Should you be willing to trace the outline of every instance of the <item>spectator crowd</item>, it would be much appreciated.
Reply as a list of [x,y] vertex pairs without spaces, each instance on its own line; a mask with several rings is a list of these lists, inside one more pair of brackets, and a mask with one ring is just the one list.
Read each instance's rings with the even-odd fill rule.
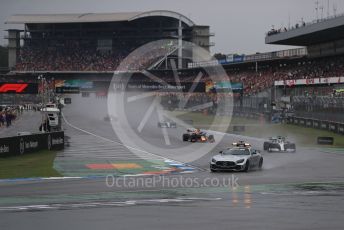
[[296,23],[295,25],[288,29],[286,28],[288,27],[284,27],[277,29],[274,28],[274,27],[269,31],[267,32],[267,36],[269,36],[277,34],[284,32],[288,32],[286,31],[297,29],[301,27],[305,27],[306,26],[306,22],[302,19],[300,23]]
[[[175,48],[174,44],[162,46],[157,49],[154,49],[131,53],[134,49],[132,46],[124,45],[120,48],[115,48],[111,51],[98,50],[93,46],[86,46],[74,41],[70,41],[63,45],[46,47],[40,46],[28,45],[23,47],[20,52],[16,69],[24,71],[114,71],[143,70],[152,65],[169,53]],[[259,63],[257,68],[255,63],[242,65],[234,65],[225,67],[226,72],[225,76],[211,76],[203,71],[202,77],[198,80],[202,82],[213,81],[227,81],[244,83],[244,95],[253,95],[272,87],[277,80],[283,80],[306,79],[336,77],[343,76],[344,70],[344,56],[313,59],[305,58],[290,60],[284,60]],[[179,78],[181,82],[193,82],[199,74],[199,71],[186,70],[178,72]],[[160,70],[155,75],[167,82],[175,82],[175,77],[173,72]],[[138,76],[137,81],[156,81],[148,77],[144,78]]]
[[[193,82],[197,79],[200,82],[212,82],[229,81],[233,83],[243,83],[244,89],[244,95],[250,96],[256,94],[272,87],[275,81],[284,81],[288,80],[339,77],[344,76],[344,57],[333,57],[331,58],[309,59],[300,59],[289,61],[283,61],[273,62],[266,64],[258,64],[258,68],[254,65],[245,65],[244,67],[230,66],[226,68],[225,75],[214,74],[210,76],[208,73],[202,70],[195,70],[181,71],[178,73],[180,82]],[[171,71],[154,71],[151,73],[158,78],[165,82],[176,82],[175,77]],[[131,76],[131,81],[144,82],[153,82],[158,80],[149,76],[140,74],[135,74]],[[196,77],[201,76],[200,79]],[[331,88],[328,90],[331,92]]]
[[4,127],[8,127],[12,125],[13,121],[17,118],[18,112],[20,112],[22,111],[18,108],[14,108],[8,107],[6,108],[0,108],[0,128]]
[[87,48],[71,47],[67,49],[63,49],[54,47],[47,49],[40,47],[25,47],[21,49],[18,61],[17,60],[16,70],[23,71],[111,71],[115,70],[122,59],[124,55],[120,53],[116,53],[109,51],[101,52],[91,48]]
[[112,49],[99,49],[94,45],[89,44],[85,45],[77,41],[69,41],[62,44],[49,46],[31,45],[26,45],[21,48],[17,62],[16,70],[21,71],[113,71],[117,70],[121,71],[136,70],[143,70],[151,65],[160,58],[165,56],[170,50],[171,52],[172,45],[167,45],[150,49],[148,47],[133,53],[130,53],[135,50],[136,46],[123,44],[122,46],[117,47],[112,47]]

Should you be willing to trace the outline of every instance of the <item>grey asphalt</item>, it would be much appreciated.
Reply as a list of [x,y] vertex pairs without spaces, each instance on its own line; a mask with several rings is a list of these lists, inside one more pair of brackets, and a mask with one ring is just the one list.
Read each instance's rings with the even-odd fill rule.
[[343,201],[335,196],[291,195],[287,196],[281,195],[253,195],[253,202],[250,208],[240,205],[234,207],[231,205],[232,201],[227,198],[217,201],[204,201],[189,203],[176,204],[164,203],[157,205],[142,205],[126,207],[104,208],[89,208],[73,210],[65,210],[34,212],[2,213],[0,225],[2,229],[102,229],[219,229],[296,229],[300,230],[317,229],[342,229],[343,221],[341,218],[343,211]]
[[[264,153],[264,170],[245,173],[209,173],[208,166],[211,156],[231,143],[238,140],[238,136],[226,135],[214,150],[194,162],[190,163],[199,169],[194,174],[172,175],[165,176],[171,180],[175,178],[196,178],[202,181],[214,179],[220,180],[236,177],[240,187],[236,189],[214,186],[205,187],[165,186],[160,182],[152,186],[139,185],[131,188],[125,186],[107,187],[104,178],[91,179],[4,182],[0,183],[0,229],[114,229],[231,229],[237,228],[272,229],[342,229],[344,208],[344,171],[342,167],[344,160],[344,154],[324,152],[317,148],[298,147],[297,153]],[[96,103],[90,99],[73,98],[73,106],[66,107],[64,112],[67,120],[72,124],[97,136],[88,135],[65,124],[66,134],[77,143],[85,137],[89,143],[100,141],[99,137],[119,141],[108,122],[102,120],[106,113],[106,100],[98,98]],[[164,140],[156,127],[148,136],[148,140],[158,144]],[[257,150],[262,148],[262,139],[247,138]],[[72,146],[64,152],[60,152],[59,156],[66,155],[67,159],[79,159],[74,156],[67,157],[72,149],[78,150],[78,146]],[[170,132],[173,145],[178,142],[179,129]],[[114,151],[101,152],[101,156],[110,157]],[[98,151],[86,156],[92,158],[99,158]],[[129,150],[125,156],[134,156]],[[121,186],[125,178],[119,178]],[[160,153],[164,157],[170,157]]]

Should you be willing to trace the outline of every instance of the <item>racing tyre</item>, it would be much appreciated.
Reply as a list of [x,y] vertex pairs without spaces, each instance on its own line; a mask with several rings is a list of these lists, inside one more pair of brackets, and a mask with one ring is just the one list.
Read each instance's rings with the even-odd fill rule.
[[248,172],[250,167],[250,164],[248,160],[245,165],[245,167],[243,171],[244,172]]
[[193,142],[197,142],[197,136],[195,135],[191,135],[190,137],[190,141]]
[[269,149],[269,142],[264,142],[263,148],[265,151]]
[[214,136],[213,135],[209,135],[208,139],[210,143],[214,143],[215,141]]
[[261,170],[263,166],[263,158],[261,158],[259,162],[258,168]]
[[183,140],[184,142],[189,141],[190,135],[188,134],[183,134]]

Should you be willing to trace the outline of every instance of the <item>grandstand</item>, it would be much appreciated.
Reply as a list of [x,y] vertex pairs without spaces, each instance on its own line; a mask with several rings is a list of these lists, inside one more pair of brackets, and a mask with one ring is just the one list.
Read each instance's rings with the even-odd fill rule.
[[296,24],[294,28],[288,29],[287,28],[276,30],[272,30],[268,32],[265,41],[267,44],[288,45],[299,46],[303,46],[307,47],[309,57],[319,57],[335,55],[339,55],[344,53],[344,15],[340,16],[332,17],[325,19],[319,20],[309,23],[304,23],[301,25]]
[[273,78],[276,89],[274,101],[283,96],[287,96],[297,115],[305,117],[327,120],[339,121],[343,122],[343,118],[342,114],[344,110],[343,102],[344,74],[344,15],[340,15],[318,20],[308,23],[297,24],[289,29],[282,29],[269,31],[266,36],[265,40],[267,44],[274,44],[300,46],[305,46],[307,50],[307,56],[297,62],[298,65],[288,69],[289,73],[287,78],[280,76],[276,79]]
[[[38,71],[91,71],[95,72],[114,71],[122,59],[133,50],[151,41],[162,39],[178,39],[192,42],[208,50],[213,43],[209,42],[212,35],[209,31],[209,26],[203,26],[197,25],[190,19],[176,12],[161,10],[156,11],[116,13],[105,13],[65,14],[59,14],[13,15],[5,22],[8,24],[24,24],[24,30],[8,30],[9,56],[9,66],[17,71],[33,72]],[[179,68],[183,68],[183,54],[179,49],[177,53]],[[20,47],[21,39],[24,45]],[[143,66],[137,66],[138,69]]]

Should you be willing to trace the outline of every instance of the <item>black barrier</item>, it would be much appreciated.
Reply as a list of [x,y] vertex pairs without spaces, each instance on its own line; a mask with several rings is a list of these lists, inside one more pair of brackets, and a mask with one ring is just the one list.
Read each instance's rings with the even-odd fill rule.
[[72,102],[71,98],[64,98],[64,104],[71,104]]
[[313,127],[313,128],[326,130],[337,133],[342,134],[344,134],[344,123],[340,123],[328,121],[322,121],[314,119],[310,119],[298,117],[287,117],[287,120],[286,118],[287,123],[292,124],[309,127]]
[[317,143],[320,145],[333,145],[334,143],[334,138],[332,137],[318,137],[317,139]]
[[245,130],[245,126],[233,126],[233,131],[236,132],[244,132]]
[[28,135],[16,136],[12,137],[0,138],[0,157],[18,155],[35,152],[46,149],[49,150],[59,150],[64,148],[64,132],[63,131],[59,132],[43,133]]
[[[48,146],[47,146],[49,150],[60,150],[64,148],[64,132],[62,131],[60,132],[55,132],[47,133],[47,140]],[[50,142],[50,147],[49,145]]]

